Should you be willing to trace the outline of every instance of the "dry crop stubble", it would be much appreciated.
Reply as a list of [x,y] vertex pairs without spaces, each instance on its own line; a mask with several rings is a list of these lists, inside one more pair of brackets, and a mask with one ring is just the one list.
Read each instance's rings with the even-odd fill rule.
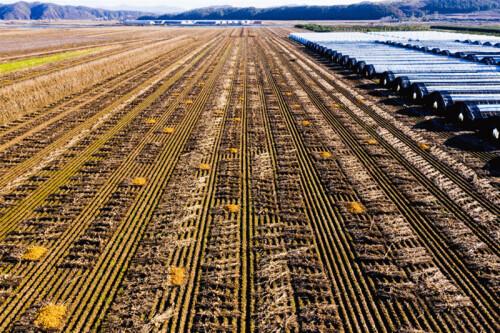
[[142,48],[74,67],[33,79],[0,89],[0,124],[12,121],[35,109],[49,104],[67,96],[82,90],[86,87],[111,77],[150,59],[172,48],[176,40],[182,40],[183,36],[170,41],[156,43],[152,45],[148,45]]
[[[392,120],[392,115],[359,91],[358,87],[287,40],[288,28],[181,29],[171,41],[154,42],[163,32],[146,28],[80,30],[73,38],[122,40],[127,33],[148,43],[146,47],[39,78],[30,85],[15,85],[14,97],[39,88],[41,96],[27,96],[22,107],[0,131],[3,148],[0,169],[15,180],[0,189],[0,306],[0,330],[23,332],[37,331],[174,332],[452,332],[494,332],[498,326],[498,258],[494,240],[494,221],[489,219],[495,208],[487,205],[496,196],[485,183],[465,181],[475,177],[450,155],[441,151],[442,145]],[[67,95],[73,109],[49,107],[45,118],[30,110],[56,97],[55,86],[46,84],[51,79],[61,79],[61,89],[74,89],[103,80],[85,73],[94,70],[113,78],[94,100],[99,101],[80,108],[84,94]],[[120,80],[137,63],[143,63],[130,86],[122,86]],[[36,32],[37,36],[55,37],[55,32]],[[177,28],[164,28],[165,36],[175,34]],[[123,96],[106,105],[113,94]]]

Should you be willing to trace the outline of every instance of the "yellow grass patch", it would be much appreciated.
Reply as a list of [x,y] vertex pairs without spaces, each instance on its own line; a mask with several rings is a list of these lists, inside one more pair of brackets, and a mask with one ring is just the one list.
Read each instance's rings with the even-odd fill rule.
[[232,147],[228,149],[230,153],[234,154],[238,153],[239,149],[238,151],[238,148]]
[[175,129],[172,127],[167,127],[163,129],[163,132],[169,134],[174,133]]
[[319,153],[321,157],[327,159],[327,158],[331,158],[332,157],[332,153],[328,151],[322,151]]
[[304,120],[301,122],[302,126],[306,126],[306,127],[311,125],[311,122],[308,120]]
[[361,214],[366,212],[366,209],[362,203],[355,201],[354,202],[350,202],[347,207],[349,212],[353,214]]
[[29,246],[24,254],[23,253],[22,259],[30,261],[36,261],[43,257],[47,252],[49,250],[45,247],[41,246]]
[[423,150],[428,150],[430,149],[430,145],[429,145],[425,143],[420,143],[418,146]]
[[237,122],[241,121],[241,118],[237,117],[232,119],[236,122]]
[[202,163],[201,164],[200,163],[198,167],[200,170],[204,170],[206,171],[210,170],[210,165],[206,163]]
[[143,186],[147,183],[147,179],[144,177],[137,177],[133,179],[132,180],[132,184],[138,186]]
[[64,323],[65,318],[67,310],[66,306],[62,304],[56,304],[50,303],[42,307],[36,318],[34,322],[36,326],[46,330],[56,330],[61,329]]
[[158,120],[151,118],[149,118],[145,120],[146,124],[155,124],[157,121]]
[[179,286],[183,284],[186,276],[186,273],[185,268],[181,267],[174,266],[170,267],[169,281],[171,285]]
[[378,141],[377,140],[372,138],[373,139],[369,139],[365,142],[369,145],[377,145],[378,143]]
[[239,205],[233,204],[228,204],[225,206],[225,210],[231,213],[235,213],[239,212],[240,208]]

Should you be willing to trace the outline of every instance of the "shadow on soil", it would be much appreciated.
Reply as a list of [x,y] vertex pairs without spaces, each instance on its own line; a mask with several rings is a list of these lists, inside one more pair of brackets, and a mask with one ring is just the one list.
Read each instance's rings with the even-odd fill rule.
[[487,163],[486,164],[483,169],[486,171],[491,175],[489,176],[500,177],[500,157],[497,157],[491,160]]
[[[421,121],[414,125],[415,130],[416,129],[421,129],[433,132],[456,132],[460,130],[459,128],[452,124],[447,122],[444,118],[436,117],[433,118]],[[432,113],[427,114],[427,113],[422,114],[425,115],[431,115]],[[419,111],[426,112],[422,110],[421,110]]]
[[494,147],[483,140],[475,133],[465,133],[463,134],[459,134],[449,138],[443,143],[450,147],[466,151],[481,152],[487,152],[496,151],[495,147]]
[[396,111],[397,114],[413,118],[418,118],[422,117],[431,116],[433,115],[432,111],[427,108],[419,106],[410,106],[412,107],[403,108]]

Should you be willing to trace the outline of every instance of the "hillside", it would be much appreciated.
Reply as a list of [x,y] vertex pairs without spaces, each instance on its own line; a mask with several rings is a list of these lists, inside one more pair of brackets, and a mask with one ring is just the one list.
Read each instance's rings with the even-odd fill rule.
[[266,20],[374,20],[386,17],[392,17],[401,18],[413,16],[420,17],[430,14],[438,13],[443,14],[468,13],[487,10],[500,10],[500,3],[495,0],[414,0],[412,1],[398,1],[379,3],[364,2],[350,5],[334,6],[289,6],[265,8],[246,7],[242,8],[227,6],[216,6],[196,9],[179,13],[170,13],[159,16],[153,16],[145,12],[126,10],[111,10],[99,9],[81,6],[65,6],[48,3],[38,3],[19,2],[12,4],[0,4],[0,20],[24,20],[73,19],[77,20],[94,19],[119,19],[140,17],[146,19],[243,19]]
[[12,4],[0,4],[0,19],[5,20],[36,20],[59,19],[73,19],[77,20],[94,19],[103,19],[107,20],[114,19],[135,18],[148,14],[144,12],[134,11],[125,11],[98,9],[80,6],[64,6],[48,3],[38,3],[19,2]]
[[263,8],[248,7],[242,8],[227,6],[219,6],[196,9],[177,14],[168,14],[157,17],[146,16],[142,18],[175,19],[243,19],[266,20],[369,20],[378,19],[389,16],[399,18],[414,16],[419,17],[429,14],[439,13],[443,14],[458,13],[468,13],[483,10],[500,10],[500,3],[495,0],[417,0],[415,1],[402,1],[379,3],[365,2],[351,5],[333,6],[294,6]]

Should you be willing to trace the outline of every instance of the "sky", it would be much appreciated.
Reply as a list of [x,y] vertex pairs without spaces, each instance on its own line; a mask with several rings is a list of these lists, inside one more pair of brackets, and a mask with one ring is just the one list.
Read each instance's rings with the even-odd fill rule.
[[[250,6],[259,7],[265,7],[287,5],[337,5],[363,2],[360,0],[272,0],[274,1],[266,0],[169,0],[108,0],[104,1],[100,0],[24,0],[28,2],[48,2],[66,5],[79,5],[99,8],[122,9],[134,9],[147,11],[149,9],[176,8],[183,9],[187,9],[218,5],[230,5],[238,7],[246,7]],[[0,3],[13,3],[21,0],[0,0]],[[375,2],[380,0],[370,0]]]

